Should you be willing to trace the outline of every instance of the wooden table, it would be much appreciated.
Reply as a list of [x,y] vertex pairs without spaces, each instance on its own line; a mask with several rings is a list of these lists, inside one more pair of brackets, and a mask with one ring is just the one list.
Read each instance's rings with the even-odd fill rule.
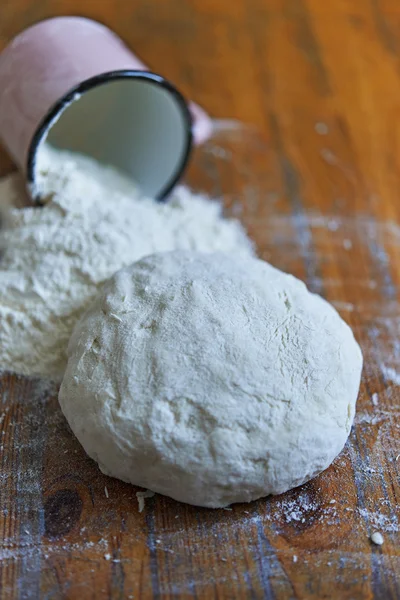
[[[365,364],[356,422],[344,452],[326,472],[312,482],[284,495],[225,510],[207,510],[186,506],[160,496],[147,500],[144,512],[138,513],[137,489],[102,475],[71,434],[58,408],[55,386],[6,375],[0,379],[1,475],[0,599],[207,598],[327,599],[400,599],[399,517],[400,425],[400,304],[400,5],[398,0],[184,0],[3,0],[0,6],[0,48],[21,29],[38,20],[58,14],[81,14],[100,20],[112,27],[154,68],[169,77],[217,118],[229,117],[255,125],[255,129],[235,129],[235,122],[196,157],[188,180],[219,194],[245,223],[264,258],[299,277],[334,304],[353,329],[364,350]],[[374,546],[368,538],[374,530],[384,535],[384,546]],[[0,158],[1,174],[12,168],[4,153]]]

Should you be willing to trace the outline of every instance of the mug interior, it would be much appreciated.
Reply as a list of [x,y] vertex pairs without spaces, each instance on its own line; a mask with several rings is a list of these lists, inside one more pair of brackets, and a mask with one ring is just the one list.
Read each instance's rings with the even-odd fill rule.
[[51,110],[33,138],[28,161],[28,178],[33,196],[40,201],[40,189],[35,190],[37,154],[45,141],[56,148],[80,153],[95,159],[101,163],[113,167],[136,182],[145,195],[162,200],[176,183],[185,168],[192,145],[191,118],[186,102],[178,91],[168,82],[158,75],[140,71],[118,71],[101,75],[85,82],[70,92]]

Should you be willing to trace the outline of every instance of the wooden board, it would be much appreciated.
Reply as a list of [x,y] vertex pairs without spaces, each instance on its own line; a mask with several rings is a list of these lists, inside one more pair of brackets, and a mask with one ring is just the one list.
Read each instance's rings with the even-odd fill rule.
[[[400,599],[399,512],[400,430],[400,254],[400,6],[397,0],[223,0],[42,0],[7,0],[0,5],[0,48],[19,30],[39,19],[58,14],[81,14],[102,20],[118,32],[150,65],[172,79],[216,117],[230,117],[255,125],[254,129],[235,128],[233,123],[220,124],[222,131],[195,159],[188,181],[223,196],[228,207],[245,222],[263,258],[305,280],[311,289],[331,300],[352,327],[364,350],[365,366],[355,425],[345,450],[328,471],[308,484],[283,496],[215,511],[186,506],[160,496],[146,501],[145,510],[139,514],[135,488],[102,475],[80,448],[59,411],[55,386],[4,374],[0,380],[1,471],[0,476],[0,599],[178,598],[357,599]],[[384,545],[375,547],[368,538],[375,529],[384,535]],[[0,171],[6,173],[12,164],[1,154]]]

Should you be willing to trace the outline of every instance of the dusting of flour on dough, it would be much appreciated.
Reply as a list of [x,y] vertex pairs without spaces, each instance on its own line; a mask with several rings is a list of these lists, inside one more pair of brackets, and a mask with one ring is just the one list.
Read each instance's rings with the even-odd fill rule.
[[[116,273],[103,287],[74,330],[68,346],[68,364],[59,395],[60,406],[73,432],[103,473],[188,503],[213,508],[226,507],[235,502],[247,502],[271,494],[280,494],[307,481],[326,469],[344,446],[353,421],[362,365],[362,354],[349,327],[325,300],[309,292],[303,283],[258,259],[233,257],[226,254],[177,251],[151,255]],[[290,505],[286,511],[292,521],[301,521],[307,517]],[[317,507],[310,501],[302,511],[311,515]]]

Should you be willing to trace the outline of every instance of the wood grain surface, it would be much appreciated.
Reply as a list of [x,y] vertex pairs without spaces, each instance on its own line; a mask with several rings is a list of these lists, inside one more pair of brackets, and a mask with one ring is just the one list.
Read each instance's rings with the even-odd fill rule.
[[[59,14],[79,14],[98,19],[117,31],[153,69],[166,75],[218,119],[237,119],[254,127],[238,127],[235,121],[219,122],[220,132],[196,155],[187,179],[194,185],[222,196],[230,210],[244,221],[262,257],[303,279],[310,287],[333,303],[351,326],[363,348],[365,364],[356,421],[345,450],[327,471],[310,483],[287,494],[224,510],[207,510],[183,505],[161,496],[146,500],[144,512],[138,513],[137,489],[102,475],[76,442],[61,414],[54,384],[4,374],[0,379],[0,569],[1,599],[211,598],[226,599],[400,599],[399,505],[400,405],[400,5],[398,0],[21,0],[2,0],[0,7],[0,49],[19,30],[43,18]],[[0,172],[4,174],[13,167],[3,152],[0,157]],[[383,546],[372,545],[369,536],[379,530],[384,538]]]

